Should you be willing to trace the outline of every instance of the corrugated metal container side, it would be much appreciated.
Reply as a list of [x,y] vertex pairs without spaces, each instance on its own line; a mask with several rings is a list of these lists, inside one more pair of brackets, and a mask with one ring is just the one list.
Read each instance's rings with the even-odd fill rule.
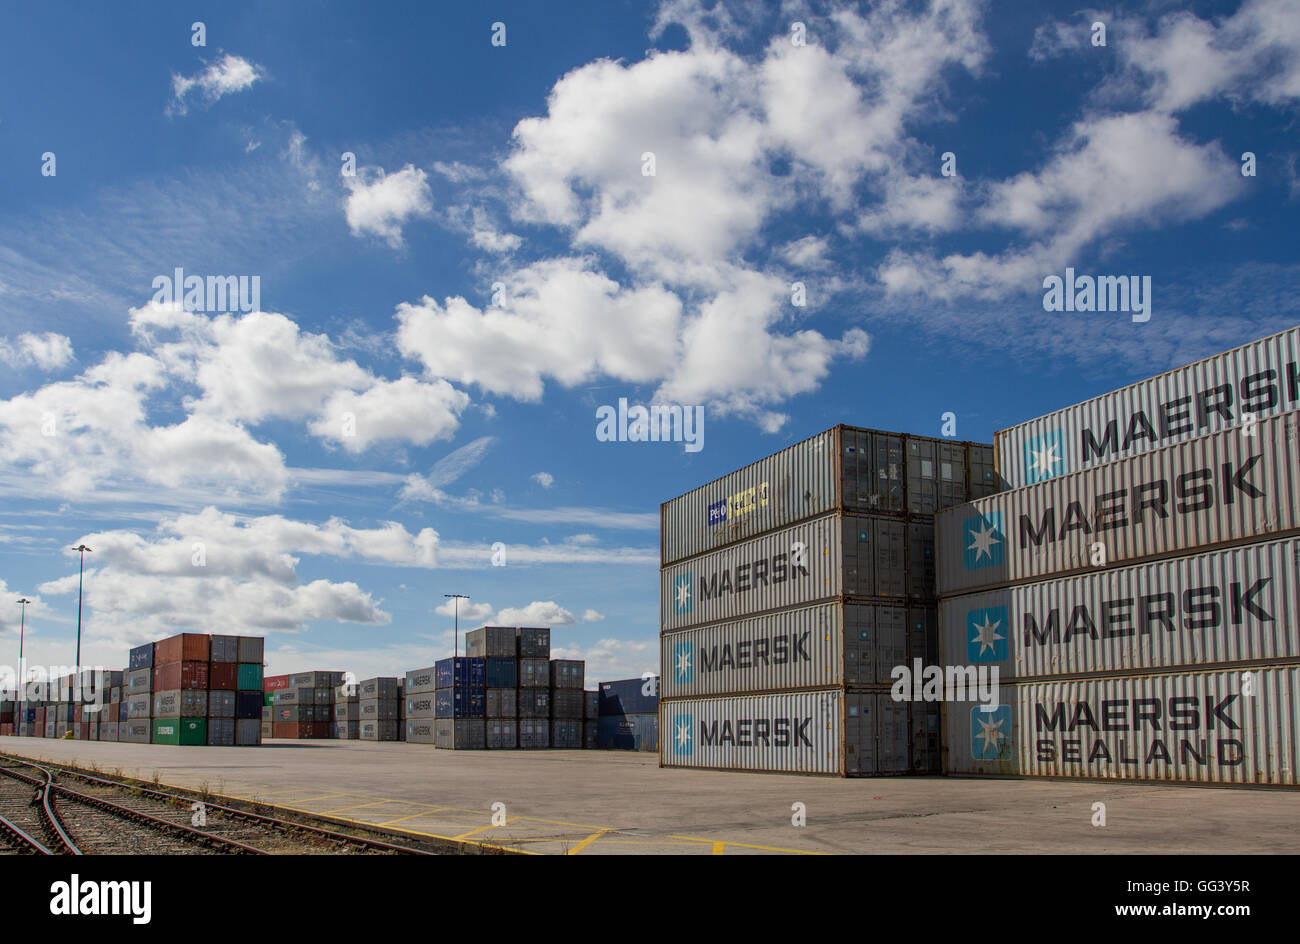
[[456,657],[439,660],[435,665],[435,674],[436,688],[440,689],[458,686],[485,687],[485,661],[483,657]]
[[274,704],[279,705],[292,705],[296,704],[315,705],[315,689],[307,688],[290,688],[274,692]]
[[485,660],[485,687],[490,688],[516,688],[518,683],[518,660],[514,657],[501,657],[487,656]]
[[1300,665],[1189,673],[1026,682],[1000,687],[1000,706],[989,712],[971,703],[944,704],[944,771],[953,774],[1060,777],[1174,782],[1297,785],[1297,736],[1300,732]]
[[582,720],[585,700],[585,692],[568,689],[556,689],[551,692],[551,717],[555,719]]
[[465,639],[467,656],[476,657],[517,657],[517,630],[513,627],[484,626],[467,633]]
[[584,691],[584,720],[597,720],[600,715],[599,709],[600,695],[599,691]]
[[262,710],[262,695],[258,692],[236,692],[236,718],[244,720],[261,718]]
[[1128,674],[1136,671],[1254,661],[1300,660],[1300,537],[1232,548],[1191,557],[1164,560],[1074,577],[953,597],[941,602],[942,664],[998,665],[1001,679],[1078,674]]
[[486,749],[486,732],[485,721],[481,719],[437,719],[435,723],[435,744],[438,749]]
[[211,689],[233,691],[237,690],[238,665],[234,663],[224,663],[214,662],[209,664],[208,677],[208,687]]
[[263,691],[263,666],[259,663],[241,663],[238,665],[236,686],[238,691]]
[[518,716],[518,690],[514,688],[499,689],[490,687],[486,692],[485,710],[487,718],[514,718]]
[[550,688],[550,659],[531,658],[520,658],[518,666],[518,684],[520,688]]
[[125,688],[128,696],[146,693],[152,691],[153,668],[147,667],[128,672],[125,679]]
[[408,719],[405,723],[405,738],[407,742],[422,744],[436,744],[436,733],[434,727],[434,719],[421,717],[417,719]]
[[252,636],[238,636],[237,661],[241,663],[262,665],[264,660],[264,637]]
[[998,432],[994,439],[999,472],[1009,487],[1017,487],[1237,426],[1246,411],[1263,418],[1300,407],[1300,327],[1278,333]]
[[635,714],[605,715],[600,717],[597,723],[598,748],[609,750],[627,750],[657,753],[659,749],[659,714],[633,713]]
[[398,691],[398,679],[394,677],[383,677],[364,680],[359,683],[358,695],[361,700],[373,699],[396,700]]
[[[239,642],[236,636],[212,635],[210,639],[210,650],[209,661],[215,663],[235,663],[239,662],[238,653]],[[230,737],[233,744],[233,729]]]
[[457,688],[455,689],[439,689],[434,694],[435,718],[483,718],[485,714],[485,690],[480,688]]
[[[834,510],[840,497],[837,471],[838,439],[834,428],[798,443],[661,505],[661,562],[666,565]],[[898,468],[901,475],[901,441]]]
[[583,729],[583,749],[594,750],[599,748],[599,719],[584,720]]
[[550,744],[550,721],[545,718],[527,718],[521,717],[517,720],[519,736],[519,749],[535,749],[548,748]]
[[233,719],[235,714],[235,705],[236,697],[234,691],[209,691],[207,695],[207,713],[209,718]]
[[518,689],[518,705],[517,716],[521,719],[544,719],[550,717],[550,703],[551,691],[545,688]]
[[514,749],[518,747],[518,724],[515,719],[495,718],[488,718],[486,722],[486,748],[491,749]]
[[553,719],[551,723],[551,748],[556,749],[582,749],[583,723],[581,719]]
[[264,677],[263,690],[269,693],[289,688],[290,676],[286,675]]
[[150,643],[133,648],[129,652],[129,658],[128,667],[131,672],[147,668],[152,668],[154,653],[154,643]]
[[660,704],[660,757],[662,766],[836,774],[844,771],[841,718],[844,705],[844,692],[827,690],[792,693],[667,701]]
[[256,746],[261,744],[261,725],[257,719],[237,719],[235,725],[235,745],[240,746]]
[[405,691],[408,696],[421,693],[432,692],[436,689],[436,669],[431,667],[409,671],[406,675]]
[[1300,414],[1290,413],[1258,421],[1250,434],[1234,429],[993,496],[937,516],[940,593],[945,596],[1094,567],[1094,543],[1103,546],[1108,565],[1211,548],[1226,542],[1258,540],[1300,528],[1300,464],[1296,458]]
[[[435,716],[435,707],[434,692],[420,692],[407,697],[405,705],[405,718],[431,718]],[[342,720],[349,719],[348,712],[355,712],[355,706],[345,705],[335,705],[335,720]],[[354,716],[359,718],[359,714]]]
[[528,627],[519,627],[517,631],[517,657],[521,659],[527,658],[534,659],[549,659],[551,646],[550,628]]
[[585,683],[585,662],[581,660],[550,660],[550,686],[554,689],[570,689],[583,690]]
[[382,720],[363,720],[358,723],[358,739],[373,741],[397,741],[398,734],[397,727],[398,723],[396,719],[384,719]]
[[207,736],[206,744],[210,746],[235,746],[235,723],[233,719],[209,717],[206,724]]
[[[361,698],[358,703],[358,711],[360,720],[364,721],[383,720],[396,720],[399,713],[397,700],[393,699]],[[330,706],[329,714],[332,721],[332,706]]]

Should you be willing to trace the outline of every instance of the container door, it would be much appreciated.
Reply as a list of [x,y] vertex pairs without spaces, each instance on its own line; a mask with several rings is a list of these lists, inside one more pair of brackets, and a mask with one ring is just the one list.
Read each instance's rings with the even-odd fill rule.
[[893,680],[891,674],[896,667],[906,664],[908,635],[906,613],[902,607],[882,606],[875,608],[876,642],[874,664],[874,675],[870,681],[882,684],[892,684]]
[[[913,659],[921,659],[924,665],[935,665],[939,664],[938,643],[938,619],[937,610],[932,607],[912,607],[907,610],[908,628],[907,651],[906,658],[909,666]],[[964,652],[958,656],[958,661],[964,661]]]
[[847,776],[872,776],[876,771],[875,744],[874,694],[845,693],[844,702],[844,733],[845,771]]
[[844,635],[843,676],[846,685],[865,685],[874,680],[874,670],[875,628],[874,624],[873,607],[853,604],[843,606],[844,622],[843,631]]
[[967,488],[968,474],[966,464],[966,446],[952,443],[939,443],[938,489],[937,509],[950,508],[967,501]]
[[902,599],[907,592],[906,526],[902,522],[893,520],[876,520],[874,524],[877,536],[876,540],[875,595]]
[[909,714],[910,702],[895,702],[888,693],[880,693],[873,696],[877,701],[878,746],[877,771],[883,774],[901,774],[909,771]]
[[908,594],[913,597],[932,598],[936,596],[935,567],[935,545],[934,528],[932,524],[913,523],[907,526],[908,556]]
[[915,514],[933,515],[937,507],[937,482],[938,468],[936,452],[936,443],[924,440],[910,439],[908,443],[907,466],[908,510]]

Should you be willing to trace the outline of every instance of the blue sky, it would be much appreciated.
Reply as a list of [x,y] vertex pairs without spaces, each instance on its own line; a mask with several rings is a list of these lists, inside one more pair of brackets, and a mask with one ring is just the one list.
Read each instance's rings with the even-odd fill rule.
[[[84,650],[90,660],[120,666],[128,646],[183,629],[267,634],[270,671],[349,668],[364,677],[424,666],[452,650],[444,592],[470,595],[461,628],[491,622],[553,626],[556,649],[590,661],[589,681],[657,669],[657,515],[660,502],[841,421],[937,436],[943,412],[957,413],[959,437],[988,442],[994,430],[1297,323],[1300,21],[1294,0],[1090,10],[1044,3],[708,4],[444,5],[230,4],[199,13],[163,4],[41,5],[12,12],[0,46],[7,95],[0,110],[0,592],[30,597],[28,655],[39,662],[70,662],[76,632],[76,543],[88,543]],[[705,445],[598,442],[595,410],[620,399],[705,407]],[[1043,278],[1077,272],[1152,278],[1152,317],[1043,311]],[[260,312],[156,303],[153,280],[179,267],[189,275],[259,277]],[[0,644],[16,650],[18,605],[0,607]],[[945,151],[955,155],[956,176],[940,173]]]

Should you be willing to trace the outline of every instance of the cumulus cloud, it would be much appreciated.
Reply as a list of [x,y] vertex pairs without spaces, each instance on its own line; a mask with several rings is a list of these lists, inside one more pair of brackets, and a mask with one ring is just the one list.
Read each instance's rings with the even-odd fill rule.
[[265,77],[265,71],[260,67],[241,57],[227,54],[191,77],[173,73],[172,80],[173,99],[168,109],[169,113],[185,115],[187,108],[186,98],[195,91],[206,104],[211,104],[223,96],[243,91]]
[[73,360],[73,350],[70,339],[66,336],[51,332],[41,334],[27,333],[22,334],[12,341],[8,338],[0,338],[0,361],[14,368],[33,366],[48,371],[63,367]]
[[551,474],[544,472],[539,472],[530,477],[544,488],[548,489],[552,486],[555,480]]
[[[467,623],[482,622],[487,622],[494,612],[494,607],[487,603],[476,603],[461,599],[459,603],[459,618]],[[435,612],[444,616],[454,618],[456,614],[456,600],[448,599],[441,605],[435,608]]]
[[345,201],[346,218],[353,236],[372,235],[384,239],[392,248],[399,249],[404,245],[402,228],[409,219],[429,215],[432,210],[432,194],[424,171],[408,163],[401,171],[386,175],[381,168],[362,168],[356,176],[342,178],[350,192]]
[[499,611],[495,617],[497,624],[512,626],[533,626],[548,627],[568,625],[577,622],[573,614],[553,601],[534,601],[525,606],[514,608],[505,608]]
[[598,622],[603,621],[606,617],[604,615],[593,609],[588,608],[584,611],[582,619],[586,622]]
[[604,638],[589,646],[573,644],[556,645],[553,639],[552,658],[582,660],[586,663],[585,670],[588,685],[603,680],[641,677],[646,671],[659,676],[659,648],[657,639],[626,639]]

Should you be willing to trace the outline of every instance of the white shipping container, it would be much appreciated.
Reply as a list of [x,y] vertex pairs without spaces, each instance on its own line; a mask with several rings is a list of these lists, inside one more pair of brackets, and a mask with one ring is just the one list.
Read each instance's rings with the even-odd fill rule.
[[995,433],[997,469],[1009,489],[1032,484],[1239,425],[1245,412],[1260,418],[1300,408],[1300,330],[1299,326]]
[[884,692],[847,692],[841,689],[718,698],[666,700],[660,703],[660,757],[662,766],[861,776],[891,775],[937,771],[938,757],[939,712],[936,704],[897,702]]
[[1030,581],[1052,575],[1208,548],[1230,542],[1258,540],[1300,528],[1300,460],[1297,455],[1300,415],[1293,412],[1013,491],[1002,492],[936,516],[939,594],[945,597],[977,589]]
[[819,688],[841,685],[857,686],[890,684],[892,670],[916,657],[933,662],[935,610],[931,607],[846,603],[836,601],[661,635],[662,695],[666,698],[695,697]]
[[1061,777],[1209,783],[1297,785],[1297,726],[1300,722],[1300,665],[1209,672],[1028,682],[1000,687],[1000,705],[991,712],[971,703],[944,704],[944,772],[952,774]]
[[661,505],[661,564],[667,565],[806,520],[838,511],[888,515],[932,515],[938,510],[993,492],[997,486],[990,446],[884,432],[840,425],[787,448]]
[[1125,674],[1139,670],[1259,660],[1300,659],[1300,539],[1292,538],[1050,581],[954,597],[940,602],[940,661],[945,664],[998,665],[1001,679],[1074,674]]

